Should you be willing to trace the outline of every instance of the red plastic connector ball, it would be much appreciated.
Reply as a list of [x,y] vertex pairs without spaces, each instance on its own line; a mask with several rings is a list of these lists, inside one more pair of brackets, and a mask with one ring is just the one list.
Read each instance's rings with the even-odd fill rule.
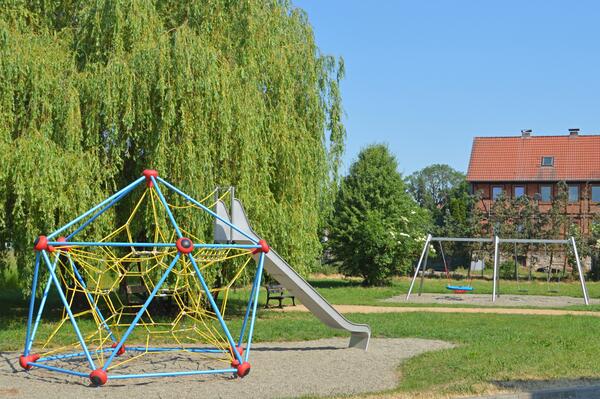
[[[120,356],[126,352],[125,345],[122,345],[118,351],[117,352],[117,356]],[[111,346],[111,348],[116,348],[117,344],[118,343],[113,343]]]
[[250,363],[246,362],[243,362],[241,365],[237,366],[237,376],[241,378],[242,378],[248,375],[250,371],[251,367]]
[[[65,245],[58,246],[58,244],[55,248],[62,251],[68,252],[71,250],[71,246]],[[57,239],[57,242],[66,242],[66,238],[62,236]]]
[[36,354],[30,354],[26,356],[21,355],[19,358],[19,363],[22,368],[26,370],[30,370],[32,367],[29,363],[35,363],[40,357],[40,355]]
[[237,359],[233,359],[231,362],[231,365],[232,367],[237,369],[240,364],[238,360]]
[[[236,345],[235,350],[239,353],[240,357],[243,356],[244,352],[244,348],[241,346],[237,346]],[[232,348],[229,349],[231,356],[235,358],[234,349]]]
[[264,253],[268,253],[270,249],[270,248],[267,243],[264,239],[260,239],[262,240],[259,240],[258,245],[260,245],[260,248],[257,248],[252,251],[253,254]]
[[244,352],[244,348],[241,346],[236,346],[236,348],[237,350],[241,357],[242,355],[243,357]]
[[185,237],[180,237],[176,242],[176,246],[179,252],[183,254],[188,254],[192,252],[194,248],[194,246],[193,242],[189,239]]
[[34,242],[34,249],[37,251],[47,250],[48,248],[48,240],[46,236],[42,235],[40,235]]
[[94,370],[90,373],[89,378],[91,382],[94,386],[99,386],[103,385],[107,382],[108,378],[107,372],[100,368],[95,370]]
[[146,180],[147,187],[153,187],[153,183],[151,177],[155,177],[154,178],[158,177],[158,172],[155,170],[147,169],[143,171],[142,175],[145,176]]

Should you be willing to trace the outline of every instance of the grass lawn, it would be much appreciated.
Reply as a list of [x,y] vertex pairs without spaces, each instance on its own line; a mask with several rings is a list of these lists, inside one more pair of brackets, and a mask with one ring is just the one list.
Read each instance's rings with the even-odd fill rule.
[[[538,381],[562,379],[576,380],[583,378],[600,379],[600,364],[597,360],[600,349],[600,342],[595,335],[600,328],[600,318],[581,316],[536,316],[526,315],[403,313],[399,314],[349,314],[348,319],[371,324],[374,337],[387,337],[392,338],[413,337],[443,340],[457,344],[457,348],[419,355],[400,366],[401,381],[393,393],[411,397],[418,394],[435,397],[449,395],[480,394],[497,390],[508,381]],[[255,342],[316,339],[335,336],[348,337],[346,332],[329,329],[309,314],[293,312],[288,313],[270,312],[261,309],[255,332]],[[409,281],[405,279],[396,280],[390,288],[364,288],[354,281],[320,279],[312,281],[322,294],[334,303],[381,305],[378,300],[406,292]],[[0,294],[0,350],[20,350],[23,344],[25,331],[26,303],[13,292],[4,289]],[[445,281],[428,280],[424,286],[435,292],[444,292]],[[55,310],[50,323],[43,324],[42,331],[47,333],[55,325],[58,314]],[[239,290],[232,294],[232,302],[247,295],[246,290]],[[66,334],[69,329],[59,335],[59,342],[70,342]],[[590,283],[590,293],[600,291],[600,285]],[[83,321],[83,330],[93,328],[91,321]],[[231,321],[232,330],[239,329],[240,321]],[[565,293],[577,288],[565,285]],[[512,286],[508,283],[503,283],[507,290]],[[134,335],[133,340],[142,338]]]

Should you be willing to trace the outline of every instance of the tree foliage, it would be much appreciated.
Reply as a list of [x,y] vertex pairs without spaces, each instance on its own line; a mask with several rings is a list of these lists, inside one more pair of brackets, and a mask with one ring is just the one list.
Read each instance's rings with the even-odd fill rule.
[[341,262],[340,270],[344,273],[363,277],[365,285],[378,285],[386,283],[391,276],[407,272],[410,268],[413,257],[419,248],[418,240],[423,238],[428,226],[428,212],[420,208],[406,192],[402,177],[397,170],[397,162],[385,145],[373,145],[361,151],[356,162],[351,165],[349,173],[342,181],[334,206],[334,212],[330,226],[328,243],[336,260]]
[[[38,234],[51,231],[139,176],[143,168],[155,168],[168,179],[199,198],[218,185],[235,185],[260,233],[300,270],[305,272],[320,256],[319,232],[325,212],[329,211],[345,139],[339,83],[343,76],[343,64],[319,52],[305,13],[285,1],[240,1],[214,0],[198,1],[102,0],[91,2],[1,0],[0,5],[0,240],[14,249],[23,278],[31,273],[31,243]],[[104,218],[85,234],[100,236],[122,224],[132,205],[126,202],[113,218]],[[207,220],[195,219],[186,222],[197,230],[209,232]],[[145,236],[142,224],[136,234]]]
[[456,205],[456,199],[468,193],[468,186],[465,182],[465,175],[446,164],[433,164],[413,173],[406,178],[407,189],[420,206],[429,210],[432,214],[434,222],[439,226],[443,225],[445,213],[445,208],[453,198]]

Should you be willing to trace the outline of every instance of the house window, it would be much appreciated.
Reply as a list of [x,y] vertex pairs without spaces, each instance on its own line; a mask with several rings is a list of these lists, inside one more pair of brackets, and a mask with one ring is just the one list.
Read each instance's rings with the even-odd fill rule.
[[496,186],[492,187],[492,198],[493,200],[497,200],[503,193],[503,187],[501,186]]
[[568,200],[570,203],[574,203],[579,201],[579,186],[577,185],[570,185],[568,188]]
[[544,166],[553,166],[554,161],[554,157],[550,156],[543,156],[541,161],[541,165]]
[[551,202],[552,200],[552,186],[548,185],[543,185],[541,186],[540,187],[540,191],[541,201],[544,202]]
[[525,187],[523,186],[515,186],[514,189],[514,197],[517,198],[523,197],[525,194]]
[[591,187],[591,200],[594,202],[600,202],[600,186],[596,185]]

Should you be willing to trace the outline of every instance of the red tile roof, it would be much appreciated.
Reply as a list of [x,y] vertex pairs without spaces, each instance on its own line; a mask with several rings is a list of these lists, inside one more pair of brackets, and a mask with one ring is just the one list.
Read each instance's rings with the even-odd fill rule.
[[[467,181],[581,181],[600,180],[600,135],[554,136],[533,136],[527,137],[474,137],[473,144],[467,176]],[[552,167],[540,165],[543,156],[554,156],[554,163]]]

